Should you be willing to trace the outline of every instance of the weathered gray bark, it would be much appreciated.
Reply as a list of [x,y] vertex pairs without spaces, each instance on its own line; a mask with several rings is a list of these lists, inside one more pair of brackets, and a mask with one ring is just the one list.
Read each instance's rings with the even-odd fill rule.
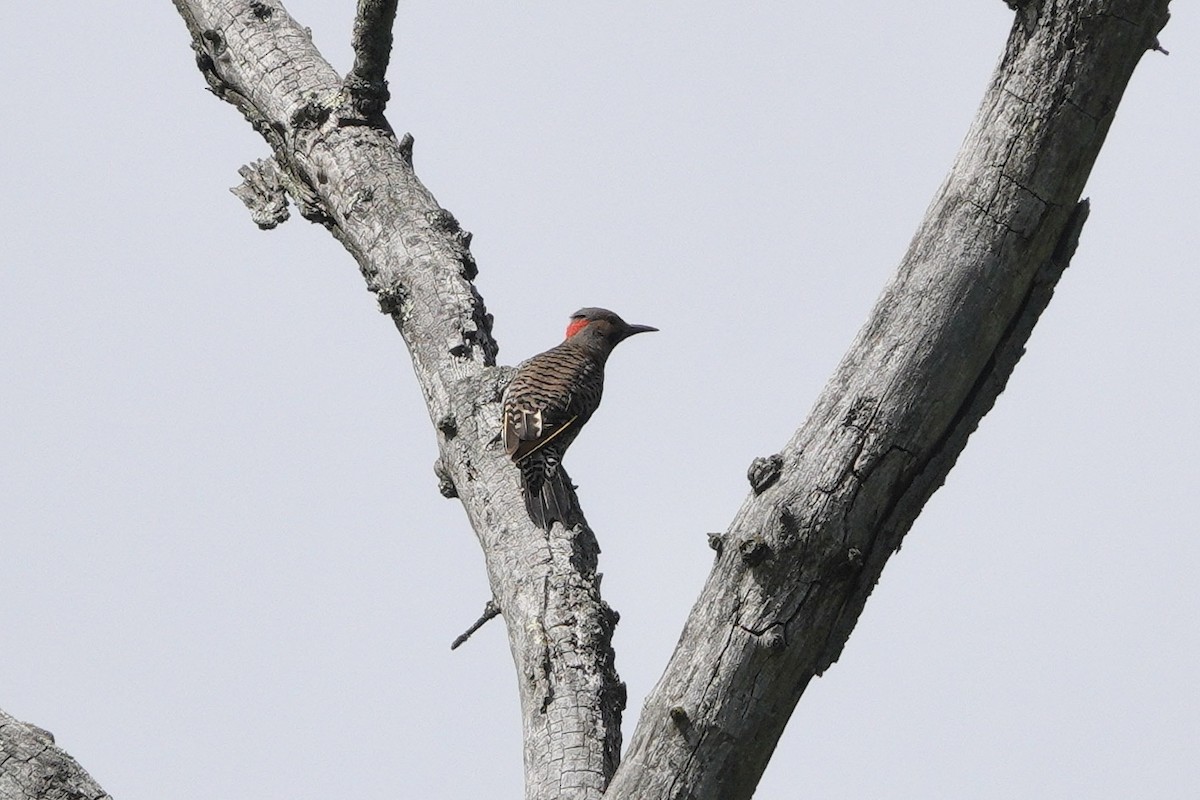
[[[514,470],[496,441],[499,397],[512,371],[496,366],[490,318],[475,288],[469,237],[414,176],[409,138],[398,141],[382,117],[392,0],[360,0],[355,35],[356,67],[344,82],[317,53],[305,31],[273,0],[174,0],[191,33],[199,65],[215,95],[236,105],[272,147],[273,159],[245,167],[239,193],[263,228],[286,220],[285,191],[306,218],[323,224],[347,247],[408,345],[441,449],[436,469],[444,495],[460,497],[484,551],[493,598],[505,618],[521,696],[528,798],[749,798],[807,681],[835,661],[884,565],[1003,387],[1075,246],[1088,207],[1078,199],[1131,72],[1166,20],[1167,0],[1022,0],[1003,59],[951,174],[939,192],[896,275],[807,420],[782,452],[751,467],[752,493],[725,535],[713,539],[717,562],[618,768],[624,689],[613,668],[611,637],[617,616],[600,600],[595,539],[589,529],[540,531],[526,519]],[[53,753],[35,729],[0,715],[0,797],[71,796],[75,773],[64,766],[28,771],[26,753]]]
[[[469,250],[470,237],[414,176],[409,138],[399,142],[381,116],[361,113],[360,75],[344,83],[313,46],[306,32],[275,2],[248,0],[175,0],[193,38],[200,67],[216,95],[235,104],[271,145],[280,180],[305,217],[326,225],[356,259],[382,310],[393,318],[408,347],[441,447],[437,471],[444,493],[460,497],[483,548],[494,600],[503,612],[517,669],[523,715],[528,798],[599,797],[613,772],[619,755],[624,689],[615,672],[611,640],[616,614],[600,601],[595,538],[586,527],[570,532],[558,526],[548,535],[528,521],[513,469],[498,441],[499,399],[512,371],[496,367],[490,317],[472,283],[477,268]],[[354,33],[365,83],[378,85],[380,54],[367,43],[379,39],[376,20],[387,17],[386,3],[363,1]]]
[[724,536],[714,540],[718,558],[663,676],[648,699],[628,750],[606,796],[614,798],[750,798],[796,703],[810,680],[835,662],[886,562],[930,496],[941,484],[979,421],[1002,390],[1073,251],[1088,209],[1078,200],[1132,71],[1167,19],[1167,2],[1095,1],[1024,3],[995,75],[950,174],[936,196],[896,273],[806,421],[780,453],[752,467],[753,490]]
[[104,800],[109,797],[73,758],[55,745],[54,737],[49,732],[28,723],[21,722],[0,709],[0,800]]

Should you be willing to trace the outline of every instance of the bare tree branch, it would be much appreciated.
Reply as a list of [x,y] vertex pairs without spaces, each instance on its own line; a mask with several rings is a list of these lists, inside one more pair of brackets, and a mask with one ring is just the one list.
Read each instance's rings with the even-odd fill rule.
[[932,493],[939,487],[976,426],[1002,390],[1076,245],[1088,208],[1078,200],[1132,71],[1167,19],[1167,2],[1096,1],[1071,3],[1043,2],[1033,29],[1016,20],[1005,53],[953,169],[934,200],[895,276],[803,426],[776,458],[768,480],[758,461],[751,473],[754,490],[717,546],[717,561],[662,678],[647,701],[627,753],[605,797],[749,799],[806,684],[835,662],[884,566]]
[[20,721],[0,709],[0,800],[27,800],[31,798],[50,800],[106,800],[110,797],[71,756],[57,746],[52,734],[36,726]]
[[361,113],[347,101],[341,80],[277,0],[174,0],[190,31],[198,63],[215,95],[236,105],[272,147],[282,183],[306,218],[324,224],[355,258],[368,286],[405,339],[435,429],[439,450],[437,478],[443,494],[460,498],[483,549],[493,597],[503,610],[522,700],[527,798],[600,797],[619,759],[625,690],[616,673],[610,638],[618,616],[600,599],[596,540],[588,526],[544,532],[530,522],[518,489],[518,475],[498,442],[500,398],[512,370],[495,366],[497,347],[491,333],[492,319],[472,282],[477,270],[469,249],[470,237],[449,212],[441,208],[413,172],[411,136],[398,141],[387,125],[361,125]]
[[453,650],[456,649],[464,643],[478,630],[485,624],[492,619],[501,614],[501,609],[493,600],[489,600],[485,605],[484,610],[479,618],[462,634],[453,641],[449,649]]
[[350,103],[365,119],[382,114],[390,97],[385,77],[393,42],[392,30],[397,8],[397,0],[359,0],[353,30],[352,46],[355,53],[354,65],[345,80],[345,86],[350,96]]
[[[343,82],[277,0],[174,0],[189,29],[200,70],[217,96],[235,105],[273,149],[274,177],[264,169],[239,193],[265,222],[276,218],[281,189],[291,196],[303,216],[327,227],[347,249],[408,347],[439,443],[436,475],[443,495],[461,499],[484,552],[493,599],[503,609],[521,697],[527,798],[749,798],[807,682],[836,660],[884,566],[1003,388],[1077,243],[1089,206],[1078,200],[1130,75],[1166,20],[1167,0],[1033,0],[1021,3],[1001,64],[957,160],[891,283],[805,423],[781,452],[751,465],[751,493],[726,534],[710,537],[717,561],[663,677],[648,700],[625,761],[618,769],[624,689],[614,670],[611,637],[618,616],[600,599],[596,540],[587,525],[541,531],[527,517],[514,470],[497,441],[500,396],[512,370],[497,366],[491,319],[475,287],[469,236],[413,174],[411,136],[398,141],[381,117],[395,3],[360,2],[355,29],[356,65]],[[44,732],[0,714],[0,797],[106,797]]]

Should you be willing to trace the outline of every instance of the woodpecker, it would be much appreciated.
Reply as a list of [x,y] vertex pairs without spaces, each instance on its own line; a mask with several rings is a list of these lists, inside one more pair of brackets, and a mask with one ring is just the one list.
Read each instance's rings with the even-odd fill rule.
[[618,343],[635,334],[659,330],[650,326],[628,324],[612,311],[600,308],[583,308],[572,315],[562,343],[521,363],[503,396],[502,438],[507,452],[519,469],[526,508],[533,522],[548,531],[555,520],[569,526],[574,524],[569,479],[561,466],[562,456],[601,402],[605,361]]

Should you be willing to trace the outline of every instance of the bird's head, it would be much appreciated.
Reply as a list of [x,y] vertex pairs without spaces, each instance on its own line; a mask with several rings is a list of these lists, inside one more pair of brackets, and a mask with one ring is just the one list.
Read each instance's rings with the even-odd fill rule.
[[624,339],[639,333],[656,331],[659,329],[645,325],[632,325],[627,323],[616,314],[606,309],[590,307],[581,309],[571,316],[571,320],[566,330],[566,339],[576,341],[589,346],[602,348],[609,351]]

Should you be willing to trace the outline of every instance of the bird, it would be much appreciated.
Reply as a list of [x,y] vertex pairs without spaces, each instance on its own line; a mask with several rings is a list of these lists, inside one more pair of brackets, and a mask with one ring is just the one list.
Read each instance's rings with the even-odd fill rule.
[[657,331],[656,327],[628,324],[615,313],[604,308],[586,307],[572,314],[562,343],[519,364],[515,375],[504,392],[502,402],[502,438],[507,454],[519,469],[521,486],[527,512],[534,523],[548,532],[556,520],[568,527],[573,527],[577,510],[570,492],[573,487],[560,463],[565,452],[598,407],[602,396],[605,364],[612,351],[619,343],[636,334]]

